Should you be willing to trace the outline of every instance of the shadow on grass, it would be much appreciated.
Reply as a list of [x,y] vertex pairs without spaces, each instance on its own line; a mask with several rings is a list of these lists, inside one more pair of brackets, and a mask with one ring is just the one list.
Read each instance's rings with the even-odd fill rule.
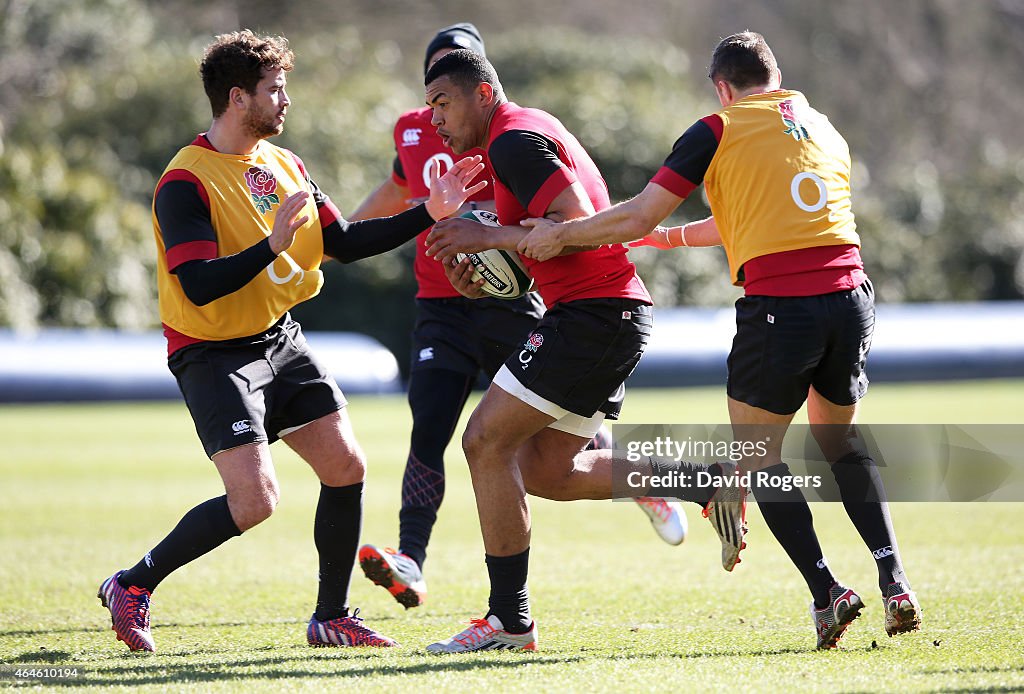
[[[207,620],[168,622],[154,622],[154,629],[172,628],[198,628],[241,627],[250,628],[256,626],[283,625],[296,625],[304,634],[307,621],[289,618],[236,621],[211,621]],[[110,629],[109,614],[104,617],[101,613],[95,625],[86,625],[74,627],[49,627],[34,629],[22,629],[0,630],[0,638],[11,637],[29,637],[42,635],[88,633],[104,628]],[[405,613],[396,615],[378,614],[371,618],[373,623],[402,621],[406,619]],[[466,612],[453,612],[449,613],[432,613],[429,618],[437,620],[464,618]]]
[[13,659],[11,662],[18,663],[49,664],[57,663],[62,664],[68,663],[73,657],[71,653],[63,651],[36,650],[38,651],[28,651]]
[[1012,672],[1024,673],[1024,666],[984,666],[981,665],[972,667],[958,666],[954,668],[936,669],[932,669],[924,670],[925,674],[934,674],[939,675],[950,674],[973,673],[1014,673]]
[[[133,663],[99,663],[84,667],[84,675],[81,679],[50,682],[51,685],[66,687],[97,687],[159,685],[229,681],[243,681],[247,679],[270,680],[315,680],[395,675],[418,675],[430,673],[515,668],[525,665],[561,665],[582,660],[582,657],[548,657],[529,654],[515,654],[506,660],[453,658],[442,656],[422,656],[428,661],[405,664],[389,664],[385,662],[367,662],[359,667],[325,671],[303,667],[299,657],[244,658],[218,664],[204,663],[167,663],[165,659],[147,668],[146,660],[152,656],[136,653],[122,656]],[[354,659],[343,657],[339,658],[325,658],[318,661],[333,660],[340,665],[351,665]],[[377,661],[384,656],[361,652],[357,657],[368,655],[367,661]],[[22,657],[29,662],[34,653],[26,653]],[[301,660],[309,661],[308,655]],[[294,668],[284,666],[295,664]]]
[[[925,670],[923,674],[932,675],[947,675],[1016,673],[1024,675],[1024,666],[959,666],[954,668],[934,669]],[[987,686],[974,684],[964,688],[943,688],[944,692],[958,693],[977,692],[1024,692],[1024,679],[1021,684],[1007,685],[993,685]]]

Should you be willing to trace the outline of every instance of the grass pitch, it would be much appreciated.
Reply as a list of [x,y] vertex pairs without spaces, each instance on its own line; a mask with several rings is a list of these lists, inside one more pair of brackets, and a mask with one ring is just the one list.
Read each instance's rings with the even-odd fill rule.
[[[691,534],[680,548],[665,546],[653,534],[644,516],[630,503],[532,501],[534,528],[530,585],[541,641],[537,654],[501,652],[455,657],[426,656],[423,645],[454,633],[486,606],[486,573],[469,478],[458,445],[449,448],[447,493],[425,567],[431,594],[425,607],[407,612],[356,570],[350,598],[371,624],[402,642],[401,648],[385,650],[309,649],[303,631],[315,598],[316,567],[311,529],[318,484],[309,469],[282,444],[273,447],[283,494],[274,518],[169,577],[154,594],[152,619],[158,654],[131,654],[116,641],[95,595],[99,582],[117,568],[129,566],[162,537],[189,507],[222,491],[181,403],[0,407],[0,685],[11,684],[14,667],[77,667],[76,680],[32,680],[49,687],[223,691],[317,691],[338,686],[372,690],[665,691],[697,686],[713,690],[1024,690],[1024,577],[1024,506],[1017,504],[896,504],[892,509],[907,569],[924,606],[924,630],[891,640],[885,636],[873,562],[839,504],[814,505],[816,527],[835,573],[864,596],[868,606],[835,652],[815,652],[804,584],[751,506],[749,546],[732,575],[720,570],[718,541],[695,505],[687,505]],[[864,422],[1020,423],[1024,406],[1024,382],[873,386],[862,413]],[[397,513],[410,419],[402,397],[353,398],[350,412],[370,463],[363,540],[388,545],[397,542]],[[631,392],[623,422],[725,422],[721,388]]]

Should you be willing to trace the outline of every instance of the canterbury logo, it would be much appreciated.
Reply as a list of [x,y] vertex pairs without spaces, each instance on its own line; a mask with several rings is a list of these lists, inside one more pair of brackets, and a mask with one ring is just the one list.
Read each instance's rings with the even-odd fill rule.
[[231,426],[232,430],[235,435],[246,433],[252,431],[251,420],[240,420],[235,422]]
[[419,144],[421,135],[422,129],[418,128],[408,128],[403,131],[402,138],[402,142],[403,146],[414,146]]
[[894,555],[894,553],[891,546],[886,546],[879,549],[872,551],[872,553],[875,559],[880,559]]

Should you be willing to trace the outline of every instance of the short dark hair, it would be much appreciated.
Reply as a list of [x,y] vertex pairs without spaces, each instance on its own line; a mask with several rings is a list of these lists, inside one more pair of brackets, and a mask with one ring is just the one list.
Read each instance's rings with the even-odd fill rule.
[[777,61],[762,35],[748,30],[723,38],[714,50],[708,72],[708,77],[714,81],[723,80],[739,89],[768,84],[777,68]]
[[485,57],[473,51],[465,49],[458,49],[450,52],[439,60],[427,71],[424,81],[424,86],[428,85],[440,77],[447,76],[457,86],[464,91],[471,90],[480,84],[486,82],[492,86],[496,94],[503,96],[503,90],[494,67]]
[[216,36],[214,41],[206,48],[200,68],[204,89],[209,99],[214,119],[223,114],[227,108],[230,91],[233,87],[240,87],[250,94],[255,93],[256,87],[263,76],[264,70],[281,69],[289,71],[294,67],[294,55],[288,45],[287,39],[279,36],[258,36],[248,29]]

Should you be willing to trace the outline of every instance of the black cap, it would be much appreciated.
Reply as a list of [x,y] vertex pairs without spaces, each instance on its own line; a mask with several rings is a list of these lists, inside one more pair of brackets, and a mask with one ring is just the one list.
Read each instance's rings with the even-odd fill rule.
[[429,68],[429,60],[434,53],[443,48],[467,49],[485,57],[485,52],[483,40],[478,30],[473,24],[467,22],[458,23],[442,29],[438,32],[428,45],[424,61],[424,74]]

